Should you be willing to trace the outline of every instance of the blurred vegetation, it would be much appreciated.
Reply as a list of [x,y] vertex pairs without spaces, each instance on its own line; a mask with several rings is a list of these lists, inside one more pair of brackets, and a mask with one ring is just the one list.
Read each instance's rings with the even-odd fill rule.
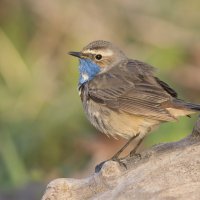
[[[179,92],[181,97],[191,101],[200,102],[200,40],[199,36],[200,32],[199,13],[200,2],[196,0],[186,1],[188,0],[167,1],[151,0],[133,1],[129,0],[117,1],[86,1],[38,0],[0,0],[0,7],[0,188],[10,190],[16,187],[20,187],[30,182],[37,181],[43,182],[53,178],[67,176],[84,168],[90,160],[91,155],[80,146],[77,141],[97,136],[96,131],[85,118],[77,90],[78,73],[77,68],[78,62],[67,55],[69,50],[79,50],[89,42],[98,39],[103,39],[111,41],[117,44],[132,58],[136,58],[147,62],[159,68],[158,75],[173,86]],[[190,133],[196,117],[191,119],[183,118],[177,123],[164,124],[159,130],[149,136],[146,142],[147,146],[160,142],[177,140]]]

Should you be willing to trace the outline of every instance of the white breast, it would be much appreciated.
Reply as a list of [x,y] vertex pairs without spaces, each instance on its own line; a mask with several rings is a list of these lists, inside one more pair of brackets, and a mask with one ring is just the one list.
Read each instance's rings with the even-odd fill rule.
[[82,73],[81,75],[84,80],[84,81],[88,81],[89,79],[89,77],[87,73]]

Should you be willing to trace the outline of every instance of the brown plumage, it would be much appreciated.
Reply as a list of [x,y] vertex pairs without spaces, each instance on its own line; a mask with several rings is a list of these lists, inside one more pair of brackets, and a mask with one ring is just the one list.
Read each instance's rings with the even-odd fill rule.
[[[100,70],[94,77],[90,78],[90,74],[87,74],[88,79],[84,83],[80,84],[79,88],[81,95],[82,102],[88,118],[95,127],[105,134],[115,137],[120,136],[128,139],[136,135],[142,138],[156,126],[164,122],[175,121],[180,116],[192,114],[200,110],[200,105],[185,102],[179,99],[177,93],[167,84],[155,76],[154,68],[146,63],[137,60],[129,59],[126,56],[121,50],[109,42],[103,41],[95,41],[86,46],[82,51],[75,55],[75,52],[69,53],[85,60],[91,64],[92,62],[96,68],[97,65]],[[80,70],[80,76],[85,73]],[[83,66],[80,63],[80,69]]]

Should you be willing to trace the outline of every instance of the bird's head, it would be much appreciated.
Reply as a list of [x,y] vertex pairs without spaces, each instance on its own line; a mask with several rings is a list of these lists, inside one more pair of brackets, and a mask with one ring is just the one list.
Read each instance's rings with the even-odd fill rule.
[[117,47],[115,46],[111,43],[106,41],[100,40],[89,43],[87,46],[84,47],[82,51],[78,52],[69,52],[69,54],[73,56],[78,57],[80,61],[79,68],[80,75],[79,82],[80,85],[94,78],[97,74],[102,73],[106,71],[115,65],[122,60],[126,58],[125,54]]

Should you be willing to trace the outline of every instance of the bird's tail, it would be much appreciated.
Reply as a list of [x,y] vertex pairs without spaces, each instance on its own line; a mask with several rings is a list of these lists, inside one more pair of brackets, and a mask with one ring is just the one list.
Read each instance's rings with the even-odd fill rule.
[[196,104],[188,102],[184,102],[184,101],[179,99],[175,99],[174,102],[176,105],[186,109],[191,110],[195,112],[196,110],[196,112],[200,111],[200,104]]
[[196,112],[200,112],[200,104],[196,104],[188,102],[184,102],[183,100],[178,99],[174,99],[173,102],[173,107],[169,108],[166,109],[170,112],[171,115],[175,117],[175,118],[180,116],[184,116],[196,113]]

